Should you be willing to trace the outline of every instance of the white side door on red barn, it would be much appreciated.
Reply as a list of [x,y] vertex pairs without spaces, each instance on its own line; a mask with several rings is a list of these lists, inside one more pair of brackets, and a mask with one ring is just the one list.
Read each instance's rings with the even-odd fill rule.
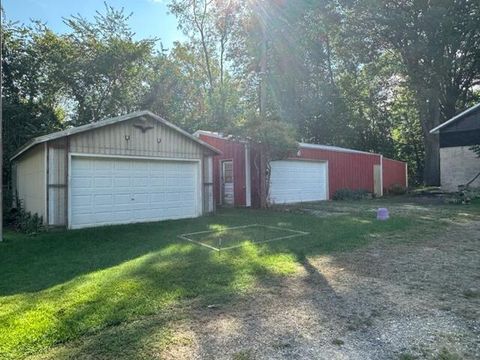
[[226,160],[222,162],[222,205],[233,206],[234,204],[234,191],[233,168],[233,160]]

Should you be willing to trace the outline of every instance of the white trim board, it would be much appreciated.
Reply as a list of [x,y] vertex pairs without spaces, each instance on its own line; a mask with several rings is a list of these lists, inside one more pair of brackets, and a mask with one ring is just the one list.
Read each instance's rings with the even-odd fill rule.
[[381,185],[380,196],[383,196],[384,194],[384,187],[383,170],[383,162],[384,158],[383,155],[380,155],[380,179]]
[[48,160],[49,156],[48,151],[49,151],[48,144],[46,141],[44,144],[44,153],[45,151],[44,158],[44,177],[45,185],[44,183],[45,197],[45,202],[44,209],[45,207],[45,212],[43,220],[44,224],[49,225],[49,208],[48,204],[49,198],[49,165]]
[[201,162],[201,158],[182,158],[160,157],[143,156],[121,155],[98,154],[94,153],[84,153],[70,152],[68,156],[83,157],[92,157],[105,158],[109,158],[130,159],[147,160],[170,161],[196,162]]
[[440,129],[458,120],[469,113],[474,111],[479,108],[480,108],[480,103],[479,103],[475,105],[458,114],[450,119],[444,122],[431,130],[430,131],[431,134],[438,133]]

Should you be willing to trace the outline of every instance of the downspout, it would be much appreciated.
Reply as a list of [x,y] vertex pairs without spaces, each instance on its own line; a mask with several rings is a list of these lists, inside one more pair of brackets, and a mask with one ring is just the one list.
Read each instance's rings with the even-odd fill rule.
[[69,181],[70,177],[70,166],[69,162],[70,158],[69,156],[70,148],[70,141],[67,135],[64,142],[65,149],[64,160],[64,182],[65,186],[64,195],[64,220],[66,228],[70,228],[69,223],[70,222],[69,215],[69,209],[70,203],[69,205],[70,185],[71,185]]
[[405,162],[405,188],[408,188],[408,164],[409,163]]
[[49,212],[49,150],[48,141],[46,141],[45,144],[45,192],[46,190],[45,199],[45,223],[48,227],[50,225]]
[[250,151],[250,147],[249,143],[244,143],[245,149],[245,183],[246,207],[251,207],[251,166]]
[[380,196],[382,196],[384,195],[383,172],[383,155],[380,155],[380,184],[381,182]]

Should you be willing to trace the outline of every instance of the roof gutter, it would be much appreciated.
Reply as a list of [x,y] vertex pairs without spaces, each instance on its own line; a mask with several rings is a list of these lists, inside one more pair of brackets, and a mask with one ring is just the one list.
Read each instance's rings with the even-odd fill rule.
[[480,109],[480,103],[478,103],[455,116],[441,124],[431,130],[430,131],[431,134],[435,134],[439,133],[440,129],[462,118],[467,115],[471,112],[475,111],[476,109]]

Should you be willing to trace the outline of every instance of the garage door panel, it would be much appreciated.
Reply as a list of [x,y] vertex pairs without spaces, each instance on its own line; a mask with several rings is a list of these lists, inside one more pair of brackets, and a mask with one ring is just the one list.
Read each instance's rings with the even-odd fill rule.
[[93,214],[91,210],[91,206],[90,205],[88,206],[76,206],[71,210],[75,212],[75,214],[82,215],[89,215]]
[[71,186],[77,188],[91,188],[93,179],[81,176],[79,176],[77,177],[72,179]]
[[112,207],[111,206],[109,211],[116,213],[125,212],[130,212],[132,209],[132,205],[130,204],[120,204]]
[[166,197],[165,193],[152,193],[151,196],[151,202],[153,206],[153,204],[162,203],[164,200],[165,202],[165,197]]
[[110,175],[109,177],[95,177],[93,181],[94,183],[94,185],[93,186],[97,188],[102,187],[112,187],[113,185],[113,179]]
[[95,221],[95,218],[91,213],[83,214],[80,213],[76,215],[76,225],[79,227],[90,224]]
[[151,186],[155,186],[164,187],[166,184],[165,178],[163,176],[159,176],[152,173],[152,177],[150,178],[149,183]]
[[198,164],[194,162],[185,162],[142,160],[74,157],[72,160],[70,205],[71,227],[75,228],[101,225],[195,217],[199,215],[198,204]]
[[93,204],[94,206],[111,205],[113,202],[113,195],[110,194],[106,195],[102,194],[98,194],[93,196]]
[[113,168],[115,171],[130,170],[132,166],[132,163],[128,161],[117,161],[113,163]]
[[177,202],[178,198],[178,194],[174,193],[171,193],[169,192],[165,194],[165,201],[171,203],[171,204],[175,204]]
[[271,162],[270,201],[278,204],[310,201],[327,200],[327,164],[324,162],[313,162],[289,160],[283,161],[275,161]]
[[115,163],[110,161],[101,161],[103,160],[98,161],[98,159],[90,159],[88,160],[92,166],[96,171],[105,172],[110,171],[114,169]]
[[126,209],[122,211],[117,211],[115,215],[116,215],[116,223],[119,224],[129,222],[131,218],[131,213],[130,209]]
[[77,206],[90,206],[91,204],[91,195],[78,195],[74,197],[72,197],[72,203],[73,203]]
[[119,187],[129,187],[130,185],[130,178],[128,177],[115,176],[114,179],[114,186],[118,188]]

